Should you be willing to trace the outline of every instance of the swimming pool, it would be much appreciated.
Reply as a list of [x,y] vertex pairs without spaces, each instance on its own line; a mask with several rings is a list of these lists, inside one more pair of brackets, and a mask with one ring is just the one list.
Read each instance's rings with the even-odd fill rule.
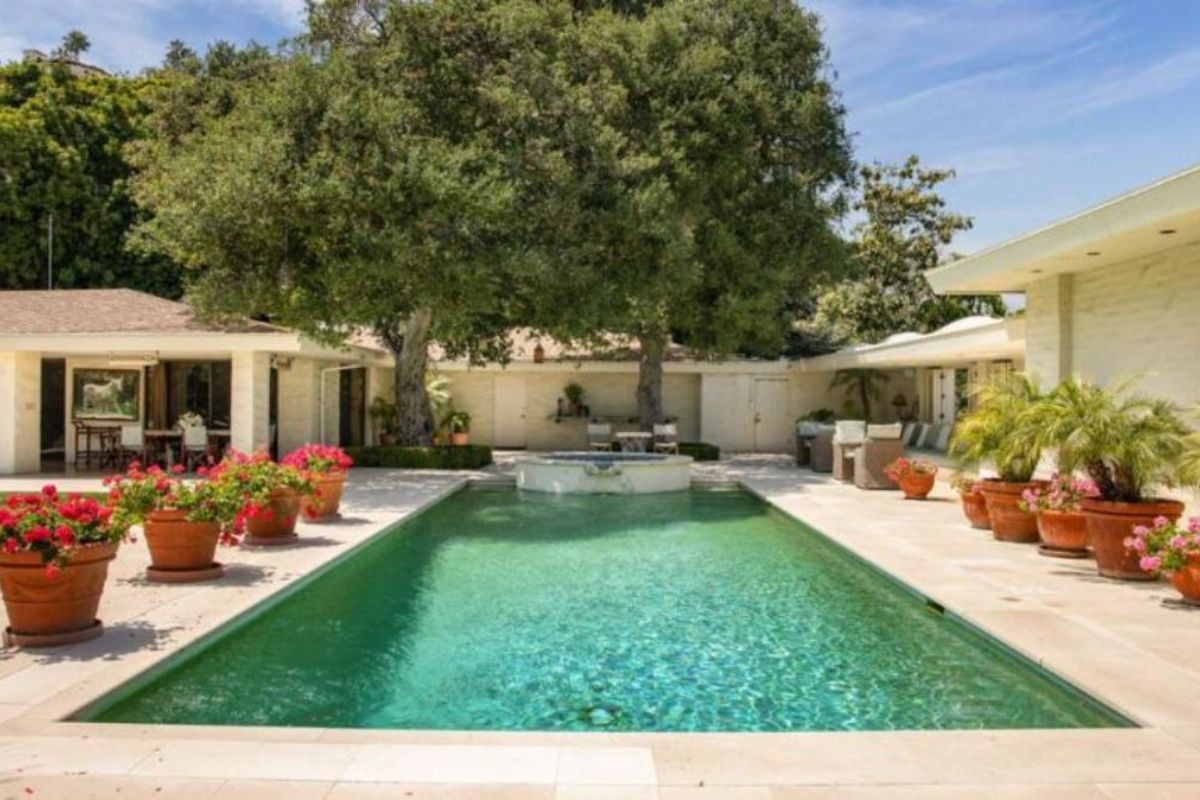
[[608,731],[761,731],[1107,727],[1128,725],[1121,717],[1004,649],[957,619],[930,611],[924,601],[813,531],[741,490],[721,489],[618,497],[524,493],[506,487],[472,487],[456,494],[379,538],[288,596],[84,711],[81,718],[117,722],[425,729]]

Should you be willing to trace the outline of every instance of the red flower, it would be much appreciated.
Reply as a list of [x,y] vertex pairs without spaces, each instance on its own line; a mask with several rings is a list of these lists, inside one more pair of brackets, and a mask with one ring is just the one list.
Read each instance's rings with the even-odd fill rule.
[[174,464],[171,468],[171,472],[177,474],[183,473],[185,470],[184,464]]
[[51,537],[51,533],[49,529],[43,525],[39,525],[30,529],[25,535],[25,538],[28,543],[36,543],[49,541]]
[[61,547],[68,547],[74,542],[74,535],[69,526],[61,525],[54,529],[54,536]]
[[5,553],[10,554],[16,553],[19,548],[19,541],[14,537],[10,536],[5,540],[4,547]]
[[60,578],[61,574],[61,569],[57,564],[51,563],[46,565],[44,573],[47,580],[56,580]]
[[41,490],[43,496],[52,501],[56,499],[58,495],[57,488],[52,484],[46,484]]

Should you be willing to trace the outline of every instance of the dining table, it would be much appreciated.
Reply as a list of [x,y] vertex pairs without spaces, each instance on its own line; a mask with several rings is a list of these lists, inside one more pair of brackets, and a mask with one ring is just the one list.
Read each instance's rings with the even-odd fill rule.
[[[177,457],[182,459],[182,445],[183,431],[177,427],[168,429],[145,429],[144,436],[147,446],[155,460],[162,458],[168,466],[174,464]],[[223,443],[227,443],[232,433],[229,429],[207,429],[207,436],[209,450],[220,449]]]

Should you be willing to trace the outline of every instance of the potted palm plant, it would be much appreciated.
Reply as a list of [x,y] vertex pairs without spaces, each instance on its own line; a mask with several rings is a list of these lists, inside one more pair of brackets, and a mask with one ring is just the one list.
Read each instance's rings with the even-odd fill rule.
[[110,564],[115,557],[120,542],[127,530],[112,519],[113,510],[94,499],[75,494],[62,499],[53,485],[48,485],[39,493],[9,495],[0,509],[0,587],[5,603],[10,626],[4,632],[5,645],[26,647],[53,646],[92,639],[103,631],[96,616]]
[[975,409],[959,421],[951,441],[950,451],[963,465],[977,467],[989,463],[998,476],[979,482],[994,537],[999,540],[1014,542],[1039,542],[1036,515],[1020,507],[1023,493],[1032,488],[1043,488],[1047,482],[1032,480],[1040,458],[1041,448],[1034,438],[1026,434],[1021,428],[1027,414],[1041,396],[1036,384],[1024,374],[1014,374],[987,384],[979,391]]
[[397,438],[398,426],[397,409],[395,404],[381,397],[377,397],[372,401],[368,412],[378,432],[379,444],[386,446],[395,444]]
[[[144,469],[135,461],[123,475],[105,477],[104,483],[109,489],[109,501],[113,508],[114,524],[126,529],[141,524],[151,556],[151,564],[146,573],[148,579],[155,582],[178,583],[212,580],[224,575],[224,567],[213,560],[218,543],[236,544],[237,540],[232,530],[234,519],[241,505],[241,494],[229,484],[205,480],[189,482],[168,474],[155,464]],[[182,473],[183,465],[176,465],[172,472]]]
[[1062,383],[1029,413],[1030,427],[1042,446],[1056,448],[1059,465],[1063,471],[1083,470],[1094,483],[1099,496],[1081,501],[1089,537],[1101,576],[1129,580],[1153,580],[1155,575],[1139,566],[1140,556],[1125,545],[1136,527],[1152,527],[1157,519],[1177,520],[1183,512],[1183,504],[1175,500],[1155,498],[1150,494],[1159,487],[1200,486],[1200,459],[1178,406],[1168,401],[1132,392],[1129,382],[1110,390],[1079,378]]
[[307,444],[294,450],[281,459],[281,464],[295,468],[311,476],[314,486],[313,494],[302,497],[301,511],[306,518],[314,520],[333,518],[338,512],[346,478],[353,461],[340,447],[317,444]]
[[444,424],[449,432],[451,446],[464,446],[468,444],[471,421],[471,416],[468,412],[460,410],[452,410],[446,415]]
[[580,416],[583,412],[583,401],[585,394],[585,390],[583,386],[576,382],[570,382],[563,388],[563,393],[568,402],[568,413],[572,416]]

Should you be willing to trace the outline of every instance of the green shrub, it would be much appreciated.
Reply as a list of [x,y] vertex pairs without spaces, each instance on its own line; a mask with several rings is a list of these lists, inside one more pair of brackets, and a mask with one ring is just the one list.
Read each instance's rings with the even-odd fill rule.
[[681,455],[691,456],[695,461],[717,461],[720,457],[720,449],[716,446],[708,443],[700,442],[693,443],[680,443],[679,447],[679,451]]
[[446,470],[469,469],[478,469],[493,463],[491,447],[480,445],[450,446],[435,446],[429,447],[388,445],[344,448],[353,459],[356,466],[410,469],[442,469]]

